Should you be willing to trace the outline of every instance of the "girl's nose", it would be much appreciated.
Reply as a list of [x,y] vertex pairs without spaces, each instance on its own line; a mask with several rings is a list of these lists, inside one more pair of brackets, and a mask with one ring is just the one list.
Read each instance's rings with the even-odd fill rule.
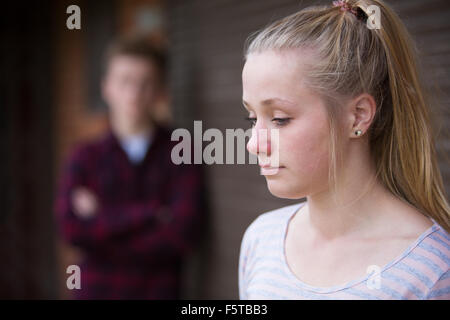
[[258,128],[254,127],[252,130],[252,134],[250,139],[248,143],[247,144],[247,150],[252,154],[257,155],[261,153],[263,153],[269,156],[271,152],[271,145],[269,135],[269,131],[265,128]]

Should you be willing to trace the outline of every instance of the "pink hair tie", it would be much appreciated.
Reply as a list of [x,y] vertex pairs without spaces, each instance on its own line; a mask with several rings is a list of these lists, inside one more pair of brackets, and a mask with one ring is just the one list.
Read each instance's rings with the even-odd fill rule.
[[337,0],[339,1],[334,1],[332,2],[333,6],[338,7],[340,7],[340,10],[343,11],[347,11],[353,14],[359,19],[361,18],[358,15],[357,10],[353,9],[346,1],[342,0]]

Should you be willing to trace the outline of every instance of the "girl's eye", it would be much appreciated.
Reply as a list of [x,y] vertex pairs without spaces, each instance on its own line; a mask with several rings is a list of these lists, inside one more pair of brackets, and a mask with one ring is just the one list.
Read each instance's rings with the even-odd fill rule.
[[289,122],[290,118],[273,118],[272,120],[277,126],[281,126],[285,125]]
[[256,125],[256,120],[258,119],[251,117],[246,117],[245,120],[249,121],[252,127]]

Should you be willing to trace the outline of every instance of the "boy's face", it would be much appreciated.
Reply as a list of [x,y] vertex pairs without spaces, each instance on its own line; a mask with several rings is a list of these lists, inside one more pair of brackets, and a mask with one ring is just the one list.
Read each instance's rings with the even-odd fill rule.
[[158,72],[157,68],[154,64],[142,57],[129,55],[120,55],[112,58],[109,64],[107,72],[103,80],[102,87],[102,94],[109,107],[111,115],[113,118],[133,124],[141,123],[144,119],[147,121],[150,109],[155,103],[158,96],[159,86]]

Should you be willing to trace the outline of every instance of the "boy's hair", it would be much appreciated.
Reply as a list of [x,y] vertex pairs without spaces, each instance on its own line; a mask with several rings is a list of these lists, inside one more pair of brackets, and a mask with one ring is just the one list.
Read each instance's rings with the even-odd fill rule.
[[116,39],[108,46],[104,56],[104,73],[106,72],[112,59],[115,57],[124,55],[142,58],[148,61],[157,67],[160,83],[164,83],[166,79],[166,71],[167,63],[166,56],[162,50],[156,47],[146,38],[139,36],[129,36]]

